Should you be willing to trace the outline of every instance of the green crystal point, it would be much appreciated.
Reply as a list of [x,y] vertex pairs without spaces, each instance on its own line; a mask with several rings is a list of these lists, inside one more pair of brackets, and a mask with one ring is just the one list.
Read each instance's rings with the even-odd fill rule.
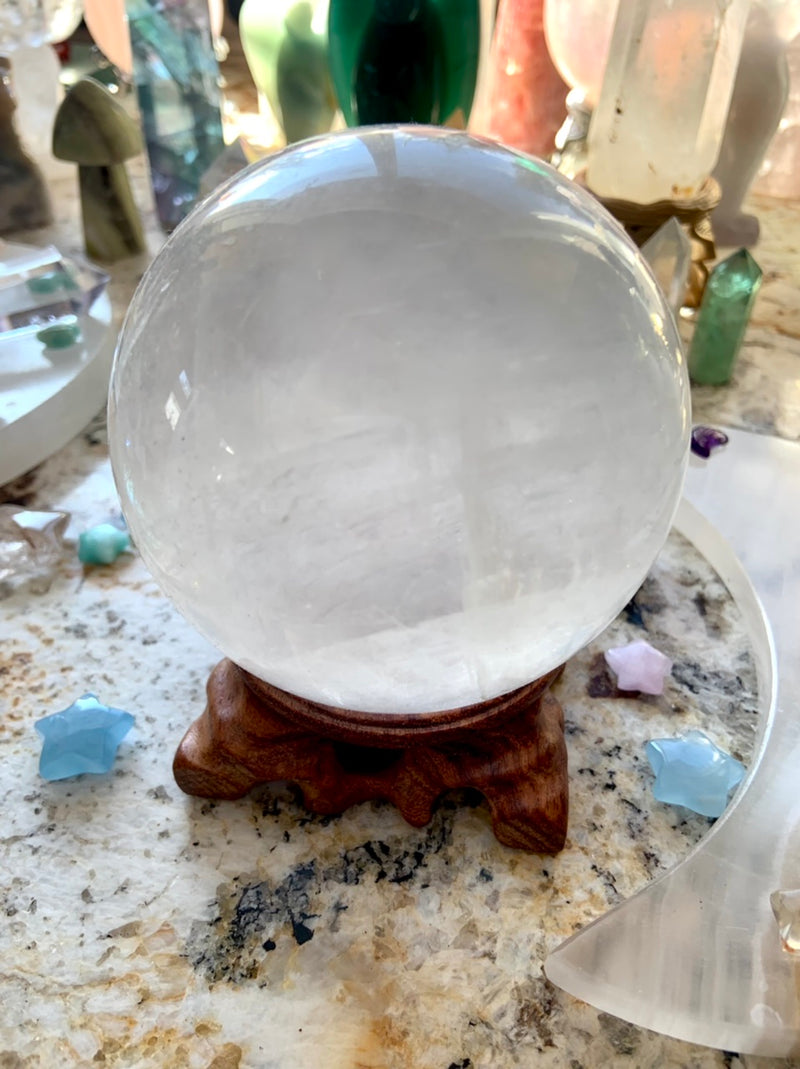
[[78,323],[76,321],[50,325],[39,331],[35,337],[49,349],[62,349],[70,347],[80,339],[81,333]]
[[718,264],[709,277],[701,304],[688,358],[688,368],[692,382],[699,385],[722,385],[730,380],[744,337],[762,277],[762,270],[747,250],[743,248]]

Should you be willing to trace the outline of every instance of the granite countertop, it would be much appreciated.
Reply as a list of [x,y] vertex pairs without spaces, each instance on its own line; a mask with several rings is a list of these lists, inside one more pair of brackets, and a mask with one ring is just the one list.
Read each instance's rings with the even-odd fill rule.
[[[79,531],[119,515],[101,418],[41,467],[0,491],[0,500],[71,511],[70,544],[49,591],[21,590],[3,601],[0,655],[0,768],[2,875],[0,882],[0,1065],[12,1069],[56,1066],[178,1066],[190,1069],[406,1069],[510,1069],[517,1066],[756,1067],[766,1060],[694,1047],[639,1029],[574,1000],[546,981],[541,962],[564,938],[665,871],[703,837],[711,821],[653,801],[643,740],[699,725],[746,763],[753,752],[756,685],[747,629],[724,586],[695,548],[674,532],[635,600],[605,634],[570,662],[557,690],[566,714],[571,790],[570,834],[563,853],[550,858],[506,849],[493,840],[485,805],[469,792],[445,797],[428,827],[415,831],[387,804],[363,804],[334,819],[310,816],[285,785],[259,789],[243,801],[218,803],[183,796],[172,779],[171,758],[184,731],[203,708],[205,678],[219,656],[166,602],[135,553],[108,568],[83,569],[73,547]],[[763,236],[755,251],[766,276],[733,384],[695,393],[695,421],[724,423],[790,439],[800,438],[800,315],[796,308],[800,206],[758,200]],[[86,690],[136,715],[112,772],[49,784],[38,776],[35,719],[65,707]],[[637,699],[617,693],[602,661],[602,650],[643,635],[676,662],[663,698]],[[58,191],[55,227],[30,237],[76,248],[79,230],[74,189],[69,181]],[[111,299],[121,316],[147,257],[115,266]],[[147,214],[151,252],[162,239]],[[146,208],[146,187],[140,167],[136,187]]]

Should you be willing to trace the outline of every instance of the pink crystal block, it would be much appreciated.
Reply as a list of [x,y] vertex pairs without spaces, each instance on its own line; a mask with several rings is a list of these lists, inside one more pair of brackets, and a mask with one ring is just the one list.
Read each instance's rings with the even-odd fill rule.
[[553,151],[555,135],[566,116],[565,100],[567,89],[554,65],[547,48],[543,20],[544,0],[500,0],[487,73],[486,98],[474,109],[470,118],[469,129],[471,133],[499,140],[504,144],[535,155],[548,156]]
[[638,691],[650,695],[659,695],[663,693],[665,677],[671,672],[672,661],[645,641],[639,640],[622,647],[609,649],[605,654],[605,660],[617,678],[617,685],[620,690]]

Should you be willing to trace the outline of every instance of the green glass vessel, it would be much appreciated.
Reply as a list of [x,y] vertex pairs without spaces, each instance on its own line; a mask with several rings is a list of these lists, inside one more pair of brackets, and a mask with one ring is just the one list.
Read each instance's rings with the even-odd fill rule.
[[329,65],[342,113],[349,126],[389,123],[418,123],[465,126],[472,105],[477,75],[480,40],[479,0],[330,0],[329,21]]
[[723,385],[730,380],[745,334],[762,278],[761,268],[746,249],[741,249],[716,266],[709,277],[701,304],[688,358],[688,367],[691,380],[698,385]]

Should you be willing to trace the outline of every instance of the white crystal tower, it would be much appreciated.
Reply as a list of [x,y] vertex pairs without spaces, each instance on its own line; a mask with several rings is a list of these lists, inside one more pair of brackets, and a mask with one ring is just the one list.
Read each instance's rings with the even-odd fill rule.
[[510,691],[558,665],[601,630],[637,588],[666,535],[681,487],[689,429],[687,378],[678,339],[662,294],[632,244],[594,199],[537,161],[456,132],[419,128],[355,130],[305,142],[243,172],[193,213],[150,268],[132,303],[115,360],[110,399],[111,450],[117,484],[134,540],[155,577],[190,620],[236,662],[278,687],[338,707],[411,714],[469,705]]
[[597,195],[643,204],[694,198],[713,169],[718,157],[751,0],[627,0],[619,5],[601,92],[589,131],[587,183]]

